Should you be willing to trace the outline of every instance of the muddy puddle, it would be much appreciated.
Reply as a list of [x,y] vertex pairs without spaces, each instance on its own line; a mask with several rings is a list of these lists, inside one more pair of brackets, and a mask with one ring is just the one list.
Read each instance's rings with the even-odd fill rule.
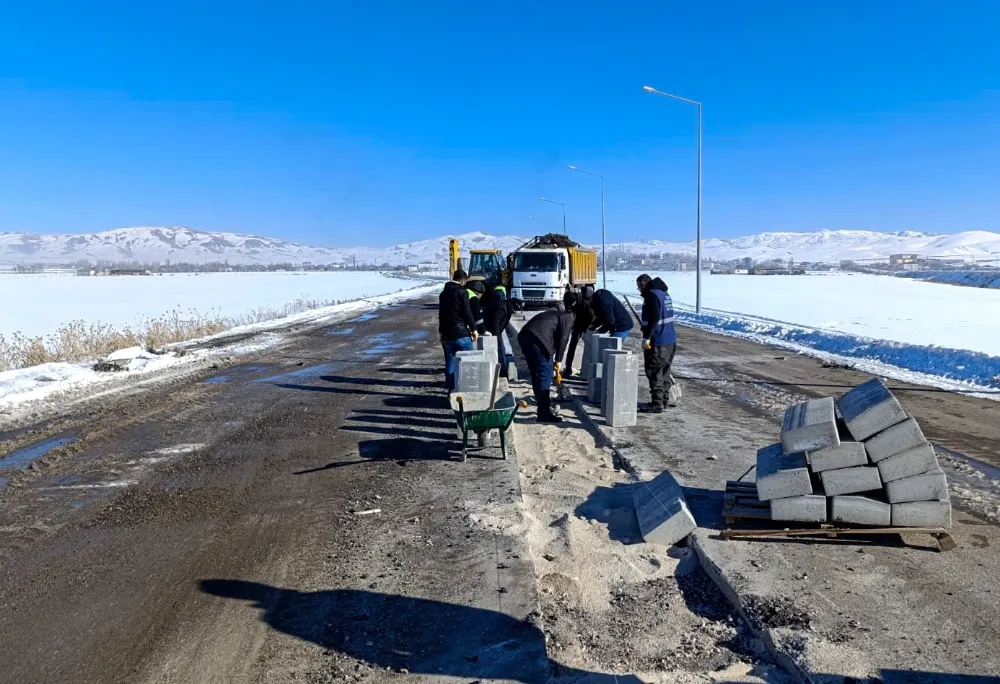
[[344,328],[329,328],[324,330],[324,336],[344,336],[349,335],[353,333],[355,329],[352,327],[348,327]]
[[23,470],[29,467],[32,462],[48,453],[54,449],[70,445],[78,440],[78,436],[65,434],[34,443],[16,450],[0,458],[0,470]]
[[209,377],[201,382],[204,384],[223,384],[235,381],[245,381],[249,380],[254,376],[259,375],[273,369],[273,366],[265,364],[243,364],[227,369],[225,373]]
[[369,312],[349,320],[348,322],[353,323],[364,322],[373,320],[378,318],[380,314],[373,312]]
[[365,341],[366,347],[362,352],[365,356],[382,355],[405,348],[414,342],[421,340],[427,337],[427,332],[422,330],[405,333],[392,332],[376,334]]
[[270,375],[253,380],[254,383],[279,384],[292,384],[334,372],[344,364],[334,362],[330,362],[298,368],[274,375]]

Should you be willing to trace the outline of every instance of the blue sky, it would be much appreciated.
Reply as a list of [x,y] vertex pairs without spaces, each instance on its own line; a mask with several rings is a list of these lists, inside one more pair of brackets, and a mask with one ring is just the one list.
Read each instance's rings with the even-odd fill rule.
[[763,231],[845,228],[947,231],[1000,228],[1000,3],[991,0],[943,2],[919,0],[719,0],[712,2],[383,2],[190,2],[0,2],[0,231],[86,232],[130,225],[172,225],[265,234],[317,245],[379,245],[471,230],[526,234],[560,227],[559,209],[536,200],[541,194],[567,203],[569,233],[589,243],[600,238],[599,181],[566,169],[572,163],[606,175],[608,239],[690,239],[694,228],[696,113],[691,106],[642,93],[644,83],[704,102],[704,232],[707,237],[727,237]]

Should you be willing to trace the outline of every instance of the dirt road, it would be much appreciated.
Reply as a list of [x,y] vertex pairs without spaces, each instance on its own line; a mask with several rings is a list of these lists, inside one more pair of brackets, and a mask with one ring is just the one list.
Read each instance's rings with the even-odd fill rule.
[[409,681],[586,682],[597,684],[652,682],[762,681],[754,672],[772,672],[720,593],[701,571],[666,549],[629,546],[579,508],[596,488],[623,476],[578,422],[541,432],[527,416],[516,427],[517,459],[477,458],[459,464],[453,417],[445,407],[432,302],[385,309],[331,327],[295,331],[284,345],[229,367],[90,403],[73,413],[0,435],[0,474],[11,481],[0,500],[0,681],[20,684]]

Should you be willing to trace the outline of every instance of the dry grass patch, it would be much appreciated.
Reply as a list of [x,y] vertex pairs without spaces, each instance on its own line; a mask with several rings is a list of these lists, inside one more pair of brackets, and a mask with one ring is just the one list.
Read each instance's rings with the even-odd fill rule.
[[216,334],[235,327],[273,320],[294,314],[343,303],[345,301],[300,298],[279,308],[259,308],[238,316],[223,316],[220,312],[201,313],[194,311],[175,310],[156,318],[140,320],[136,325],[119,328],[108,324],[87,322],[80,320],[67,323],[50,335],[31,337],[18,332],[8,336],[0,335],[0,371],[24,368],[50,362],[80,362],[101,357],[117,350],[135,346],[154,348]]

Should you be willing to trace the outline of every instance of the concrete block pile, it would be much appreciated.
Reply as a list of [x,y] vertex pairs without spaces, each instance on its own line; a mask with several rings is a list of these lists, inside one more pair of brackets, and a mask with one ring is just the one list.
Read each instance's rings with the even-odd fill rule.
[[636,425],[637,419],[639,361],[634,353],[623,350],[622,340],[605,334],[588,332],[585,338],[581,376],[588,381],[588,401],[601,405],[601,411],[609,427],[623,427]]
[[783,418],[780,442],[760,449],[757,455],[757,498],[770,503],[771,519],[779,521],[843,523],[887,527],[951,527],[951,508],[946,478],[938,463],[933,447],[928,443],[916,421],[910,417],[881,380],[875,378],[851,390],[838,400],[828,397],[810,400],[790,407]]

